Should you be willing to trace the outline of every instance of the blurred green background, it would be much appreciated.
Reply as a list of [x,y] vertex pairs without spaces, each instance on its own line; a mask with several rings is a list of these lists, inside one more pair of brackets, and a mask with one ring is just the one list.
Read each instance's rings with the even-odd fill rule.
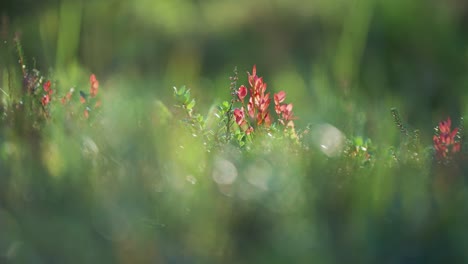
[[[380,145],[398,145],[400,137],[388,110],[395,106],[412,128],[421,130],[421,141],[429,147],[432,140],[433,126],[450,115],[454,121],[468,113],[468,3],[460,0],[310,0],[191,0],[69,0],[3,0],[0,4],[2,41],[11,42],[15,33],[20,35],[28,67],[33,65],[57,79],[57,93],[63,94],[73,87],[87,89],[87,77],[93,72],[99,78],[104,107],[95,126],[70,125],[58,120],[35,134],[2,124],[0,139],[0,262],[11,263],[413,263],[468,263],[468,232],[464,217],[468,216],[468,193],[462,176],[455,179],[444,176],[465,173],[467,169],[455,172],[435,166],[429,161],[422,165],[390,168],[382,164],[345,175],[338,170],[343,162],[340,158],[328,158],[319,151],[298,155],[278,147],[269,153],[255,152],[249,156],[228,148],[216,153],[204,153],[201,142],[154,121],[162,116],[156,99],[171,107],[173,86],[187,85],[196,99],[199,112],[205,114],[213,105],[229,98],[229,77],[236,65],[239,70],[240,83],[247,83],[246,73],[255,65],[271,91],[285,90],[297,116],[296,127],[328,123],[336,127],[348,137],[363,136]],[[0,62],[2,90],[6,88],[8,68],[19,68],[16,57],[3,42]],[[219,184],[217,171],[224,176],[235,170],[235,183]]]
[[236,65],[242,74],[256,64],[270,86],[277,90],[284,89],[289,91],[289,99],[296,103],[299,116],[305,116],[323,103],[325,93],[347,99],[355,99],[364,102],[376,102],[380,107],[387,96],[397,97],[412,123],[427,128],[433,126],[434,120],[444,118],[448,115],[462,115],[465,111],[462,101],[465,97],[467,52],[467,5],[462,1],[377,1],[373,0],[335,1],[280,1],[148,1],[140,0],[129,3],[125,1],[3,1],[2,11],[10,17],[12,30],[21,31],[27,56],[34,57],[41,68],[68,71],[73,67],[84,67],[105,79],[118,75],[135,78],[147,86],[134,88],[136,93],[152,92],[160,96],[169,94],[172,86],[189,85],[204,105],[210,105],[214,99],[225,98],[226,79]]

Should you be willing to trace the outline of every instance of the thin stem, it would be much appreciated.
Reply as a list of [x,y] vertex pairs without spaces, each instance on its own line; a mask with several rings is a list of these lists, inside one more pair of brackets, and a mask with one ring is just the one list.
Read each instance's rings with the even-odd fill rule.
[[400,129],[401,133],[406,134],[404,135],[409,136],[408,130],[407,129],[403,124],[401,120],[397,109],[396,108],[392,108],[391,111],[391,113],[394,119],[394,121],[398,128]]
[[228,111],[227,110],[226,116],[227,114],[226,133],[226,140],[229,141],[231,136],[230,132],[230,128],[232,120],[232,112],[233,106],[236,101],[236,91],[238,76],[237,66],[235,66],[233,72],[234,72],[234,76],[230,77],[231,82],[230,84],[231,100]]

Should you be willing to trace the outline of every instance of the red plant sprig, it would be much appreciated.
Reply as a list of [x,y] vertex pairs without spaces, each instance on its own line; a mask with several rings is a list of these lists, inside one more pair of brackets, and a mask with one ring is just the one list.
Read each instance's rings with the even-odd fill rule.
[[70,102],[71,99],[74,92],[74,88],[72,87],[66,94],[63,98],[62,96],[61,103],[64,105],[69,102]]
[[[96,77],[95,74],[91,74],[90,77],[90,84],[89,97],[94,99],[97,95],[99,86],[99,82]],[[81,91],[80,92],[80,102],[83,104],[87,103],[89,99],[88,100],[88,95]],[[90,106],[86,106],[83,113],[85,118],[87,119],[89,118],[89,114],[92,109]],[[94,105],[94,109],[100,107],[101,103],[98,99]]]
[[244,126],[242,125],[246,124],[245,116],[244,112],[244,108],[243,107],[239,109],[239,108],[234,109],[234,112],[233,112],[235,119],[236,123],[240,126]]
[[285,104],[281,104],[285,99],[287,94],[283,91],[278,92],[280,93],[274,94],[275,110],[279,117],[278,122],[279,122],[283,125],[289,127],[294,127],[294,124],[293,119],[295,119],[292,112],[293,107],[293,103]]
[[[237,95],[242,105],[242,108],[236,108],[233,112],[236,122],[246,134],[250,134],[254,129],[247,120],[247,116],[244,109],[247,109],[247,113],[257,126],[264,124],[268,128],[271,124],[270,115],[268,109],[270,102],[269,93],[265,94],[267,84],[263,82],[263,78],[256,75],[256,65],[253,66],[252,74],[248,73],[249,88],[243,85],[241,85],[237,91]],[[247,106],[245,104],[245,99],[249,93],[250,95]]]
[[[85,93],[84,91],[79,90],[79,99],[80,103],[84,106],[83,115],[85,119],[88,119],[91,111],[100,107],[102,102],[96,98],[98,93],[99,86],[99,82],[94,74],[91,74],[89,79],[90,81],[90,86],[89,93]],[[76,88],[70,88],[70,90],[62,97],[60,101],[61,101],[62,105],[68,105],[72,101],[72,97]],[[94,102],[94,105],[91,104]]]
[[42,96],[41,101],[41,102],[44,107],[48,105],[49,104],[51,100],[51,96],[53,92],[53,90],[51,88],[51,84],[50,79],[43,84],[43,88],[46,93]]
[[439,161],[446,161],[452,158],[453,155],[460,152],[461,148],[461,144],[458,138],[457,139],[458,128],[451,129],[451,121],[450,117],[445,121],[441,121],[435,129],[436,133],[433,137],[434,148],[436,153],[436,156]]
[[257,76],[256,71],[256,65],[253,66],[252,74],[248,73],[248,79],[250,87],[250,96],[249,101],[247,107],[248,113],[251,118],[256,119],[257,125],[265,124],[268,128],[271,124],[271,118],[268,109],[270,102],[270,93],[265,93],[267,86],[262,77]]
[[[270,93],[266,92],[267,86],[262,77],[258,77],[256,66],[254,65],[251,73],[248,72],[249,89],[242,84],[237,91],[237,96],[243,107],[235,109],[233,113],[237,124],[247,135],[254,131],[254,127],[250,125],[249,118],[256,127],[263,125],[268,129],[272,123],[272,118],[269,110],[270,102],[271,102]],[[282,104],[286,97],[285,91],[281,91],[274,95],[275,111],[278,115],[278,122],[291,130],[291,136],[297,137],[295,132],[293,119],[295,118],[292,112],[293,106],[292,104]],[[247,105],[245,102],[248,95]]]
[[248,135],[252,132],[253,132],[253,127],[249,126],[246,120],[245,115],[244,107],[240,107],[242,108],[237,108],[233,110],[234,117],[236,122],[243,131]]
[[90,95],[91,97],[95,97],[97,95],[99,86],[99,82],[96,78],[95,74],[91,74],[90,79],[90,85],[91,83],[90,91]]

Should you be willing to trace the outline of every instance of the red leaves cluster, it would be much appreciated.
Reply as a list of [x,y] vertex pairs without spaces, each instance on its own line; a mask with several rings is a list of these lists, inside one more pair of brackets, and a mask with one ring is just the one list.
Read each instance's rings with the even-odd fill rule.
[[249,116],[253,119],[256,119],[257,126],[264,123],[267,127],[271,125],[271,120],[270,115],[268,109],[270,102],[270,93],[265,93],[267,86],[267,84],[263,82],[263,78],[257,76],[256,71],[256,65],[253,66],[252,74],[248,73],[248,79],[250,87],[250,98],[247,107]]
[[51,88],[51,84],[50,79],[43,84],[43,88],[45,92],[45,93],[41,99],[41,102],[44,107],[48,105],[49,104],[51,100],[51,96],[53,92],[53,90]]
[[[98,92],[99,84],[99,82],[94,74],[91,74],[90,79],[90,89],[89,96],[92,98],[96,97]],[[87,100],[86,97],[83,92],[80,92],[80,99],[81,103],[85,104]],[[89,117],[89,113],[91,109],[90,107],[86,107],[84,111],[84,117],[87,118]],[[97,108],[100,106],[101,102],[99,101],[97,101],[94,107]]]
[[236,123],[240,126],[241,126],[246,123],[245,118],[244,109],[243,107],[239,109],[239,108],[234,109],[234,115]]
[[235,119],[236,123],[244,130],[247,135],[251,133],[253,131],[253,127],[249,126],[245,118],[245,114],[244,107],[234,109],[234,112],[233,112]]
[[61,103],[64,104],[65,104],[71,100],[72,95],[74,91],[74,88],[70,88],[70,89],[65,96],[61,99]]
[[444,160],[450,158],[450,156],[456,153],[460,152],[461,146],[460,142],[456,138],[458,132],[458,128],[451,129],[451,119],[449,118],[445,121],[441,121],[436,129],[439,133],[433,136],[433,140],[434,146],[436,153],[436,157],[440,160]]
[[[92,98],[97,96],[99,86],[99,82],[94,74],[91,74],[90,77],[90,85],[89,96]],[[84,92],[80,91],[80,102],[83,104],[87,102],[87,96]]]
[[[267,127],[271,125],[272,121],[269,109],[271,100],[270,97],[270,93],[266,93],[267,86],[262,77],[257,76],[256,66],[254,64],[252,73],[248,73],[249,88],[243,85],[240,86],[237,92],[237,95],[243,106],[234,110],[234,116],[237,124],[249,135],[253,130],[253,127],[248,125],[249,123],[246,119],[245,107],[249,118],[258,126],[263,125]],[[280,104],[285,100],[286,94],[283,90],[275,95],[274,93],[275,110],[278,115],[278,120],[283,126],[294,127],[292,110],[293,106],[292,104]],[[246,108],[244,101],[248,94],[250,95]]]
[[276,113],[280,116],[279,117],[278,121],[283,125],[289,127],[294,127],[294,122],[292,121],[294,118],[292,111],[293,106],[290,102],[290,104],[281,104],[285,99],[286,98],[286,94],[284,91],[280,91],[280,92],[274,95],[275,109]]
[[[95,98],[97,95],[99,87],[99,82],[96,77],[95,74],[91,74],[90,77],[90,86],[89,95],[82,91],[79,91],[80,97],[79,99],[81,104],[85,104],[90,102],[90,98]],[[66,104],[71,101],[72,96],[74,92],[74,88],[71,88],[67,93],[61,100],[61,103],[65,105]],[[89,116],[89,112],[91,111],[91,107],[90,106],[86,106],[83,112],[83,116],[87,119]],[[94,105],[94,109],[98,108],[101,106],[101,102],[99,99]]]
[[99,86],[99,82],[94,74],[91,74],[90,79],[90,85],[91,83],[90,91],[90,95],[91,97],[95,97],[97,95]]

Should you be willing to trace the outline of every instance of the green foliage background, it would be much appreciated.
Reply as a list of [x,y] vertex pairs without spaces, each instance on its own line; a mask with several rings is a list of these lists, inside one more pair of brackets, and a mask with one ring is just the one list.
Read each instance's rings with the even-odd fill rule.
[[[454,120],[467,115],[468,5],[462,1],[303,0],[213,1],[164,0],[38,1],[4,1],[0,4],[1,26],[0,81],[3,120],[0,129],[0,262],[13,263],[430,263],[468,263],[466,222],[468,194],[465,184],[466,169],[463,164],[449,167],[437,164],[429,157],[392,167],[388,145],[399,151],[403,139],[390,114],[390,109],[396,106],[411,129],[419,129],[423,148],[431,146],[434,126],[449,115]],[[216,152],[204,152],[203,141],[177,126],[178,116],[171,116],[173,86],[187,85],[196,99],[198,112],[205,114],[219,102],[230,99],[229,78],[235,65],[239,70],[240,83],[247,83],[246,73],[254,63],[272,91],[285,90],[297,116],[296,126],[331,124],[349,138],[360,137],[372,139],[378,160],[374,166],[360,167],[345,157],[327,157],[315,145],[317,138],[312,135],[305,140],[311,143],[311,151],[294,152],[280,144],[265,149],[261,143],[249,154],[228,146]],[[56,81],[57,93],[63,95],[72,87],[86,91],[91,71],[99,78],[103,109],[92,121],[65,119],[57,101],[53,119],[38,130],[30,127],[34,114],[18,115],[11,124],[7,105],[21,98],[21,75],[15,52],[10,45],[15,32],[19,32],[28,68],[36,67]],[[234,183],[224,186],[214,180],[221,159],[234,166],[238,174]],[[262,175],[258,183],[250,175]]]

